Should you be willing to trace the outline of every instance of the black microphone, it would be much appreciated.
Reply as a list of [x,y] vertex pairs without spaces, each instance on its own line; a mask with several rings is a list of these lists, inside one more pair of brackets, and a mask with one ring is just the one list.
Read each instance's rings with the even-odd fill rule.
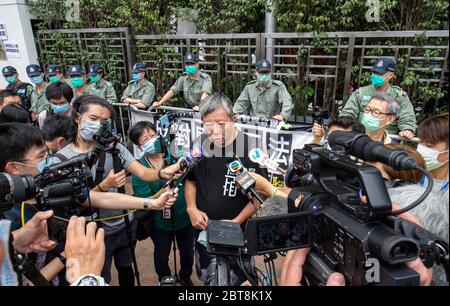
[[343,149],[349,154],[365,161],[380,162],[390,166],[397,170],[412,170],[418,167],[417,162],[404,151],[387,149],[382,142],[373,141],[369,136],[355,132],[343,131],[335,131],[329,135],[328,140],[329,144],[333,150],[345,148]]

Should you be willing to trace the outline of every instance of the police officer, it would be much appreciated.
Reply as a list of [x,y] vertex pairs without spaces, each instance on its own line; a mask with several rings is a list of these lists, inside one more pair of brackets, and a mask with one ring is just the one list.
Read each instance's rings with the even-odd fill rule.
[[33,86],[31,84],[22,82],[19,78],[19,75],[14,67],[10,66],[6,66],[2,68],[2,73],[5,79],[8,84],[6,89],[10,89],[15,91],[20,97],[22,105],[27,109],[30,110],[31,106],[31,95],[33,90]]
[[87,84],[87,78],[84,70],[81,66],[77,65],[74,65],[69,67],[69,69],[68,73],[70,81],[70,85],[73,89],[73,99],[75,99],[83,94],[89,94],[89,90]]
[[340,116],[350,116],[354,118],[358,118],[360,122],[364,114],[364,109],[370,101],[372,96],[378,93],[387,93],[393,97],[399,102],[400,106],[396,121],[386,128],[387,132],[394,134],[398,134],[403,137],[410,139],[414,137],[414,132],[417,128],[416,119],[413,106],[406,92],[399,87],[389,84],[395,75],[396,65],[395,61],[390,58],[378,58],[373,66],[372,71],[371,80],[372,84],[358,89],[351,95],[340,114]]
[[151,104],[154,98],[155,94],[155,86],[149,81],[145,78],[146,70],[145,66],[142,62],[138,62],[133,65],[132,71],[132,79],[129,83],[122,95],[121,102],[131,104],[140,109],[147,109]]
[[46,70],[48,78],[50,83],[63,82],[69,83],[67,79],[66,81],[64,78],[62,67],[58,65],[52,64],[48,66]]
[[44,81],[44,74],[40,66],[35,64],[31,64],[26,67],[27,74],[31,81],[34,85],[34,89],[31,94],[31,104],[32,120],[35,121],[36,115],[43,111],[49,105],[49,101],[46,97],[46,92],[47,82]]
[[293,107],[292,99],[284,84],[280,81],[271,79],[271,63],[266,60],[259,60],[256,64],[256,80],[250,81],[244,88],[241,94],[234,105],[234,112],[238,114],[262,117],[269,119],[272,118],[281,121],[287,121],[292,111]]
[[98,64],[93,64],[89,66],[89,70],[88,75],[91,82],[88,86],[89,93],[103,98],[112,104],[117,102],[117,97],[113,85],[109,82],[104,79],[104,71],[103,67]]
[[212,81],[209,75],[200,71],[199,62],[197,55],[192,53],[187,53],[184,58],[185,72],[178,79],[175,83],[159,102],[152,103],[154,107],[160,106],[171,99],[175,95],[179,95],[182,91],[184,99],[190,107],[197,111],[199,110],[199,105],[201,101],[212,93]]

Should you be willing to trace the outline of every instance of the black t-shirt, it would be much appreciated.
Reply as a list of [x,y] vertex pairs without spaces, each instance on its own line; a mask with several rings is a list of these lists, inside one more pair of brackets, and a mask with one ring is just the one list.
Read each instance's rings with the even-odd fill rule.
[[[196,200],[197,208],[207,214],[209,219],[215,220],[232,219],[236,217],[249,202],[249,198],[238,189],[234,180],[239,172],[232,172],[229,168],[229,164],[236,160],[236,154],[244,168],[250,172],[255,172],[267,178],[267,170],[260,168],[258,164],[253,163],[249,158],[248,152],[254,147],[246,134],[239,132],[233,143],[224,148],[215,148],[214,153],[221,152],[223,157],[218,157],[218,153],[212,157],[205,157],[199,163],[187,176],[187,180],[196,182]],[[203,136],[202,138],[203,147],[208,147],[212,143]]]

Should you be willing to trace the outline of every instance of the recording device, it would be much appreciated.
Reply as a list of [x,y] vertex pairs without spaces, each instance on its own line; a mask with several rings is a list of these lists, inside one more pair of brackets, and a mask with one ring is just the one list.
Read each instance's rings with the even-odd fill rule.
[[324,120],[329,118],[329,113],[328,111],[323,109],[322,107],[316,106],[313,111],[311,115],[312,115],[313,123],[318,123],[319,125],[323,125],[324,121]]
[[277,162],[273,161],[268,154],[267,154],[260,149],[258,148],[253,148],[249,153],[249,157],[251,161],[269,169],[274,172],[284,175],[286,174],[286,170],[282,169]]
[[[66,161],[46,167],[42,173],[34,177],[27,175],[12,176],[6,173],[0,173],[0,211],[4,212],[12,208],[14,204],[27,201],[35,198],[38,203],[34,206],[39,210],[53,210],[58,217],[68,219],[73,215],[80,215],[81,211],[81,204],[84,203],[88,196],[88,188],[92,186],[92,181],[91,172],[88,165],[89,157],[86,155],[80,155]],[[49,225],[54,223],[52,227],[56,232],[64,232],[63,228],[57,226],[67,226],[67,224],[53,222],[54,217],[49,221]],[[63,239],[59,239],[55,241],[65,241],[65,235]],[[54,234],[51,229],[48,234],[52,235]],[[55,233],[55,236],[62,237],[61,235]]]
[[[448,266],[448,246],[443,240],[414,224],[394,216],[390,199],[383,180],[378,170],[350,157],[349,153],[363,159],[385,162],[398,169],[415,169],[424,173],[428,178],[428,182],[432,181],[429,173],[419,167],[403,152],[388,150],[378,143],[368,140],[365,136],[350,132],[333,132],[329,139],[331,147],[339,151],[331,151],[316,145],[307,145],[302,149],[295,149],[293,155],[293,169],[286,179],[288,186],[301,186],[304,196],[298,207],[298,211],[314,213],[312,253],[313,263],[306,266],[304,272],[309,284],[324,285],[323,278],[317,277],[326,274],[325,270],[317,271],[325,266],[330,270],[342,273],[346,280],[347,285],[419,285],[419,275],[404,264],[420,256],[426,267],[430,267],[435,263],[441,263]],[[371,283],[366,276],[366,263],[371,259],[377,259],[380,264],[380,283]],[[431,182],[420,199],[425,198],[431,189]],[[367,203],[362,203],[360,193],[367,198]],[[314,179],[304,179],[309,175],[313,175]],[[412,207],[419,203],[413,203],[408,208]],[[298,178],[303,179],[299,184]]]

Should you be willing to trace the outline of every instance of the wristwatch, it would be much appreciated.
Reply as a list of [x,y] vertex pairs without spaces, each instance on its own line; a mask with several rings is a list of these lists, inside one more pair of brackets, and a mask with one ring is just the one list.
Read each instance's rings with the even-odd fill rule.
[[87,274],[82,276],[76,281],[71,285],[74,286],[105,286],[105,283],[103,278],[102,277],[91,274]]
[[150,198],[145,198],[144,201],[144,206],[143,204],[144,209],[148,209],[149,207],[150,202]]

